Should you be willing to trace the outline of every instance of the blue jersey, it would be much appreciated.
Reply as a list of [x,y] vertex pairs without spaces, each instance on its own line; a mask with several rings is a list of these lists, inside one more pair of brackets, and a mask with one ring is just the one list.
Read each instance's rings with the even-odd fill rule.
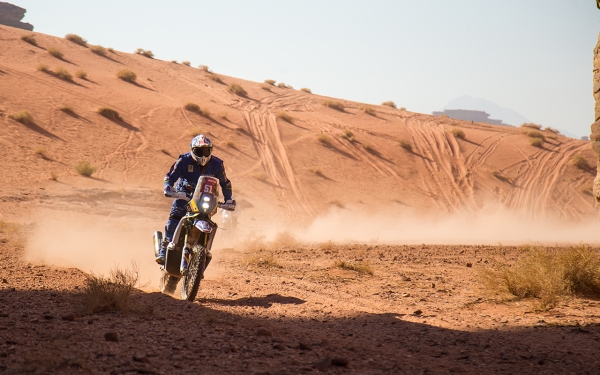
[[230,181],[226,175],[223,161],[213,155],[205,166],[201,166],[192,158],[191,153],[186,153],[179,156],[166,175],[164,181],[164,185],[174,186],[176,191],[185,191],[189,193],[193,191],[201,175],[206,175],[216,177],[219,181],[225,201],[232,199],[232,186]]

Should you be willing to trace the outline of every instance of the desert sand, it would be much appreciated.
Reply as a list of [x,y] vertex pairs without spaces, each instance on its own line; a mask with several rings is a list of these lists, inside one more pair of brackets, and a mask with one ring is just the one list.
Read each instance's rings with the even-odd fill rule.
[[[584,297],[568,299],[549,311],[539,309],[535,300],[500,301],[484,293],[477,270],[516,260],[527,244],[562,247],[582,243],[598,246],[598,211],[591,193],[595,168],[577,168],[571,161],[579,155],[594,165],[590,143],[545,131],[543,147],[533,147],[523,129],[452,120],[381,105],[368,105],[373,114],[365,113],[364,104],[245,80],[176,63],[119,51],[107,51],[104,57],[62,38],[0,26],[0,218],[4,224],[0,233],[0,373],[178,374],[197,373],[291,374],[320,372],[369,374],[522,373],[597,373],[600,309],[597,300]],[[223,159],[240,209],[239,230],[234,241],[216,240],[213,260],[195,303],[184,302],[157,292],[158,270],[153,258],[151,234],[163,227],[171,201],[162,196],[162,178],[179,154],[187,152],[191,138],[199,131],[209,136],[215,145],[214,154]],[[113,314],[81,314],[77,307],[78,295],[89,273],[101,275],[116,267],[128,267],[133,260],[139,267],[141,285],[132,298],[132,311]],[[370,263],[373,275],[334,267],[339,260]],[[68,70],[74,76],[69,82],[37,69],[40,64]],[[98,168],[91,177],[80,176],[73,168],[82,160]],[[117,110],[123,120],[109,120],[96,112],[101,106]],[[35,122],[23,125],[10,117],[25,109]],[[134,84],[115,77],[124,68],[138,75]],[[234,83],[248,91],[244,97],[227,90]],[[324,106],[324,100],[342,103],[343,111]],[[38,46],[21,41],[21,35],[34,35]],[[203,113],[185,110],[186,103],[197,103]],[[60,60],[47,52],[53,47],[65,54]],[[252,261],[258,256],[273,259],[273,265]],[[76,71],[86,71],[87,79],[75,77]],[[452,131],[463,130],[464,138],[456,137]]]

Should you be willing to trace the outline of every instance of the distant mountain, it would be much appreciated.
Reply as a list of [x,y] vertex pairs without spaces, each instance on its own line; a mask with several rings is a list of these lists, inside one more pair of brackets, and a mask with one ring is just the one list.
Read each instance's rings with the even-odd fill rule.
[[517,126],[530,121],[522,115],[511,109],[502,107],[489,100],[480,98],[475,98],[468,95],[465,95],[458,98],[452,99],[448,104],[443,107],[443,110],[450,109],[454,109],[475,110],[484,111],[490,114],[490,118],[501,120],[506,124]]

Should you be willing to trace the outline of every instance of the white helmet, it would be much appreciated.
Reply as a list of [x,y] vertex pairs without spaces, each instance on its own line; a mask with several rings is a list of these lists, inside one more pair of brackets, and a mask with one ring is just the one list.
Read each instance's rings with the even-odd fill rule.
[[211,141],[203,135],[201,133],[192,140],[190,145],[192,158],[202,166],[205,166],[208,162],[210,160],[213,146]]

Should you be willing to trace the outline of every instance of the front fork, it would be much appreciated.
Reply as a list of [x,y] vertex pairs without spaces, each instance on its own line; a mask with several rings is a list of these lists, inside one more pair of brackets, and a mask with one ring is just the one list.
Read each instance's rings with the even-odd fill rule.
[[[190,225],[185,232],[184,247],[182,254],[180,269],[181,274],[186,274],[189,266],[189,263],[195,244],[190,242],[195,242],[197,241],[190,241],[189,236],[192,229],[192,225]],[[206,249],[206,261],[205,268],[207,267],[212,259],[212,254],[210,251],[216,233],[217,227],[211,228],[210,232],[206,232],[203,230],[201,230],[199,240],[196,243],[202,246]]]

